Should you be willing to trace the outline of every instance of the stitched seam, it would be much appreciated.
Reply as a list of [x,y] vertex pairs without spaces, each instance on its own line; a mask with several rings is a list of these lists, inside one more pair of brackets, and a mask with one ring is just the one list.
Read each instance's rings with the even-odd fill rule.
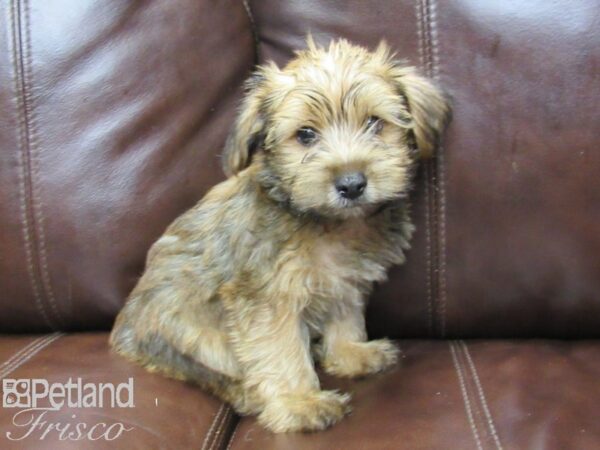
[[455,341],[455,347],[458,361],[464,376],[465,380],[466,389],[470,399],[471,399],[471,404],[474,420],[477,426],[482,444],[485,448],[487,446],[487,442],[492,440],[491,434],[489,432],[483,410],[477,396],[476,391],[475,383],[470,372],[467,367],[466,357],[458,341]]
[[[437,328],[440,337],[446,337],[446,310],[445,245],[446,241],[445,214],[445,197],[442,191],[444,187],[442,179],[443,175],[444,159],[442,154],[443,149],[439,146],[436,150],[435,159],[426,161],[428,182],[431,183],[429,205],[431,244],[430,249],[432,264],[430,277],[432,278],[432,289],[434,297],[435,315],[438,319]],[[424,67],[426,75],[435,79],[439,77],[439,52],[437,28],[437,5],[434,0],[422,0],[422,13],[424,52]]]
[[19,1],[11,1],[10,16],[13,44],[12,52],[14,71],[13,79],[15,92],[14,100],[17,105],[17,121],[19,149],[18,155],[19,177],[20,217],[23,236],[28,276],[34,299],[37,308],[44,321],[52,329],[52,323],[44,308],[37,282],[33,262],[33,248],[27,203],[28,183],[28,161],[26,157],[27,139],[25,112],[22,95],[22,55],[20,49],[20,28]]
[[29,151],[27,113],[25,103],[24,94],[23,54],[22,56],[20,5],[19,0],[11,1],[10,17],[13,44],[12,53],[14,72],[13,80],[15,92],[14,100],[17,106],[17,124],[19,149],[18,153],[19,179],[20,217],[28,276],[34,299],[35,305],[43,320],[49,328],[55,328],[47,312],[43,303],[34,265],[34,239],[30,221],[28,200],[31,196]]
[[0,373],[0,379],[5,377],[21,366],[33,356],[41,350],[57,339],[63,335],[60,333],[55,333],[41,338],[35,345],[31,347],[17,359],[16,359],[9,365],[4,368]]
[[235,427],[231,436],[230,439],[229,443],[226,449],[227,450],[231,450],[231,449],[233,445],[236,434],[239,428],[239,421],[235,426]]
[[213,442],[213,444],[210,449],[211,450],[218,448],[220,445],[224,431],[229,424],[230,420],[229,419],[232,414],[232,408],[228,406],[219,426],[217,428]]
[[[425,160],[427,209],[428,219],[427,221],[429,238],[429,275],[432,299],[432,315],[436,314],[438,307],[438,290],[436,273],[437,263],[437,247],[436,234],[437,224],[435,210],[436,212],[436,182],[435,163],[431,160]],[[430,12],[428,0],[423,0],[421,4],[422,11],[423,37],[423,51],[424,55],[423,68],[426,75],[432,77],[432,72],[433,58],[432,54]],[[432,316],[432,329],[434,324]]]
[[[430,199],[431,194],[429,186],[430,172],[427,160],[424,165],[424,176],[425,214],[426,266],[426,284],[427,306],[427,321],[428,335],[433,336],[433,316],[434,306],[432,280],[432,264],[431,257],[432,253],[431,236]],[[420,66],[425,70],[426,66],[424,26],[423,9],[423,3],[421,0],[416,2],[415,6],[416,16],[419,60]]]
[[459,384],[467,416],[474,438],[478,450],[483,450],[477,427],[475,423],[466,385],[464,375],[462,371],[462,367],[458,358],[453,342],[448,342],[455,370],[459,380]]
[[201,448],[203,450],[207,450],[208,448],[207,446],[209,442],[209,438],[211,438],[214,428],[222,413],[225,407],[225,403],[222,403],[217,413],[213,419],[213,421],[209,429],[203,442],[203,444]]
[[45,348],[58,339],[64,335],[63,333],[55,333],[50,335],[45,339],[32,347],[24,354],[17,360],[3,370],[0,374],[0,379],[2,379],[20,367],[38,353]]
[[431,50],[430,48],[431,56],[431,74],[432,78],[437,79],[439,78],[440,67],[439,52],[439,44],[437,28],[437,5],[436,0],[428,0],[429,10],[429,18],[430,34]]
[[[431,243],[431,271],[430,276],[432,280],[434,301],[436,313],[439,316],[439,280],[437,275],[439,264],[438,256],[439,252],[439,245],[437,231],[438,227],[437,220],[437,167],[434,159],[427,160],[428,175],[427,180],[430,186],[429,207]],[[434,73],[434,61],[433,52],[431,15],[430,0],[424,0],[423,4],[424,14],[423,13],[425,33],[424,34],[426,54],[426,75],[432,78]]]
[[427,75],[431,77],[433,73],[433,58],[432,54],[431,31],[430,0],[423,0],[423,17],[425,53],[426,58],[425,61],[425,70]]
[[243,5],[245,9],[248,16],[250,22],[253,40],[254,46],[254,64],[258,65],[260,61],[260,40],[257,27],[248,0],[243,0]]
[[439,265],[438,260],[437,223],[437,185],[436,181],[437,177],[435,164],[433,160],[427,160],[427,179],[429,195],[429,217],[430,249],[431,253],[430,260],[430,276],[432,287],[432,294],[433,298],[432,302],[435,308],[433,314],[433,327],[437,335],[440,335],[440,325],[435,323],[435,316],[439,316],[439,290],[437,273]]
[[41,340],[45,339],[46,337],[47,336],[42,336],[33,340],[26,345],[24,346],[18,351],[11,356],[4,362],[0,365],[0,370],[1,370],[5,367],[10,364],[16,359],[20,357],[24,352],[28,351],[30,347],[31,347]]
[[438,274],[439,278],[439,317],[441,333],[441,337],[446,337],[446,320],[447,298],[446,257],[446,199],[445,164],[444,147],[440,145],[437,157],[438,163],[438,174],[439,206],[438,210],[439,218],[439,270]]
[[29,0],[24,0],[24,12],[23,16],[25,28],[25,51],[23,80],[24,92],[24,104],[28,112],[29,124],[29,147],[31,164],[33,171],[30,176],[32,193],[32,205],[35,216],[34,224],[37,228],[38,244],[38,256],[43,288],[48,302],[56,320],[60,323],[63,321],[57,305],[51,284],[48,267],[46,245],[43,208],[42,198],[39,183],[35,183],[34,179],[40,180],[40,170],[38,136],[33,93],[33,70],[30,16],[30,5]]
[[216,416],[214,418],[210,428],[209,429],[205,438],[202,448],[202,450],[210,450],[214,436],[214,432],[215,428],[220,422],[222,414],[226,412],[226,404],[222,403],[218,411]]
[[208,450],[213,450],[218,442],[218,438],[221,431],[222,424],[223,424],[229,412],[229,410],[227,406],[226,406],[224,410],[224,412],[213,434],[211,441],[211,443]]
[[483,408],[484,412],[490,432],[498,450],[502,450],[502,446],[491,414],[488,405],[483,388],[482,384],[478,375],[475,364],[471,356],[466,343],[461,340],[460,342],[463,348],[463,352],[465,355],[475,383],[477,390],[480,402]]
[[[439,234],[438,241],[438,289],[439,311],[440,330],[442,338],[446,336],[446,303],[447,299],[446,258],[446,199],[445,176],[445,159],[444,148],[440,144],[437,154],[437,169],[438,217],[438,230]],[[439,53],[439,44],[437,22],[437,4],[436,0],[431,0],[430,17],[431,48],[432,56],[432,78],[439,80],[441,67]]]

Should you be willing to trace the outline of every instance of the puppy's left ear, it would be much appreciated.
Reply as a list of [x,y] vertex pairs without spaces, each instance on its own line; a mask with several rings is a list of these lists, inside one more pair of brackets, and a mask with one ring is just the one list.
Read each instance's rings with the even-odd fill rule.
[[228,177],[236,174],[245,168],[250,164],[253,153],[257,151],[261,145],[261,138],[264,122],[261,112],[263,100],[263,90],[262,85],[266,76],[260,71],[256,71],[245,83],[245,95],[236,119],[225,144],[222,161],[223,170]]
[[451,108],[449,99],[445,93],[430,80],[419,75],[413,67],[402,67],[396,66],[392,71],[394,81],[400,93],[406,99],[408,111],[413,120],[412,129],[420,156],[426,158],[432,157],[435,149],[439,142],[441,136],[451,118]]

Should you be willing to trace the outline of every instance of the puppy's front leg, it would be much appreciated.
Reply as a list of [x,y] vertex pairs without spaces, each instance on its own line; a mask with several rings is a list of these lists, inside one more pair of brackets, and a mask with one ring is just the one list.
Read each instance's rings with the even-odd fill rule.
[[367,341],[363,305],[360,295],[357,291],[354,301],[348,301],[341,307],[332,312],[332,317],[324,326],[322,343],[318,353],[322,366],[327,373],[341,377],[360,377],[383,371],[397,362],[398,349],[389,339],[383,339]]
[[256,401],[255,411],[260,412],[258,419],[263,425],[276,432],[319,430],[326,428],[341,419],[348,411],[349,395],[342,395],[332,391],[321,391],[310,353],[309,333],[299,313],[290,308],[290,304],[280,300],[275,303],[264,300],[258,302],[238,298],[229,302],[230,335],[236,355],[243,369],[244,385],[247,397]]

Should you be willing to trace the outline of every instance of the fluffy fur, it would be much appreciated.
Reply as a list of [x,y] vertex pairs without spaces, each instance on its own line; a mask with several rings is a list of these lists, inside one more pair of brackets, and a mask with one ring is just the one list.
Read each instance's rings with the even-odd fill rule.
[[[272,64],[260,68],[249,80],[241,110],[225,148],[224,165],[229,178],[212,189],[197,205],[177,219],[150,250],[145,271],[118,317],[110,339],[114,350],[152,370],[199,384],[231,404],[240,414],[257,414],[260,422],[275,432],[323,429],[340,420],[349,410],[349,395],[320,389],[313,361],[317,361],[327,373],[343,377],[359,377],[382,371],[395,363],[398,351],[388,339],[367,341],[363,311],[373,282],[385,280],[388,267],[402,262],[413,230],[408,213],[408,196],[414,169],[420,156],[430,156],[449,116],[449,107],[439,88],[396,60],[383,43],[373,53],[340,39],[323,49],[309,40],[307,49],[299,52],[283,70]],[[336,187],[336,181],[346,173],[363,173],[367,183],[358,199],[345,198]],[[315,139],[302,139],[302,132]]]

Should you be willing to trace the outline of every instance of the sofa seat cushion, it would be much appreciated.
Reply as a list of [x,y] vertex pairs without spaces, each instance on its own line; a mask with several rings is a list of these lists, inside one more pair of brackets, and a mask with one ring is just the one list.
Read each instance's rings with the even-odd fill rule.
[[600,448],[600,429],[597,421],[600,414],[600,342],[519,341],[401,341],[402,356],[400,368],[373,378],[359,381],[345,381],[323,378],[324,388],[334,388],[353,393],[353,413],[338,425],[324,432],[312,434],[275,435],[264,430],[251,418],[242,418],[235,431],[229,449],[359,450],[478,449],[583,449]]
[[[309,434],[273,434],[265,430],[252,417],[238,419],[228,406],[193,386],[150,373],[109,352],[106,333],[56,334],[39,336],[4,336],[0,338],[0,377],[3,381],[3,406],[0,410],[0,448],[66,448],[189,449],[327,449],[501,449],[536,449],[599,448],[600,434],[596,421],[600,411],[600,341],[400,341],[401,363],[396,369],[369,379],[353,381],[321,376],[324,388],[347,391],[353,394],[353,413],[338,425],[324,432]],[[115,387],[133,378],[133,394],[130,399],[125,388],[118,399],[123,404],[110,407],[110,395],[103,396],[104,407],[86,408],[63,406],[44,415],[33,431],[29,432],[40,411],[33,415],[24,408],[10,408],[6,403],[12,392],[7,380],[45,380],[50,384],[68,382],[69,378],[96,385],[112,383]],[[71,438],[77,437],[77,424],[86,424],[80,440],[61,440],[60,432],[68,423],[71,427]],[[40,395],[37,407],[49,407],[48,396]],[[120,433],[117,424],[132,430]],[[134,407],[125,406],[132,399]],[[25,395],[17,398],[23,403]]]
[[[149,373],[109,351],[107,333],[83,333],[69,335],[55,334],[39,336],[4,336],[0,338],[0,377],[4,380],[44,379],[50,383],[66,383],[70,377],[75,384],[77,378],[81,378],[83,384],[112,383],[116,386],[133,378],[133,407],[110,407],[108,395],[102,396],[106,404],[101,408],[71,408],[64,406],[55,411],[48,411],[42,419],[47,423],[28,435],[32,415],[23,408],[8,408],[3,406],[0,410],[0,448],[5,449],[87,449],[98,448],[149,449],[220,449],[234,418],[230,409],[217,399],[188,384]],[[44,433],[50,424],[71,424],[71,439],[60,440],[60,431],[50,430],[44,438]],[[77,440],[77,424],[87,424],[81,440]],[[124,404],[128,399],[123,390],[119,398]],[[118,423],[131,430],[120,432]],[[3,399],[10,395],[3,386]],[[49,402],[43,401],[40,407],[50,407]],[[13,441],[7,437],[8,432],[13,439],[24,439]],[[15,420],[15,413],[22,412]]]

